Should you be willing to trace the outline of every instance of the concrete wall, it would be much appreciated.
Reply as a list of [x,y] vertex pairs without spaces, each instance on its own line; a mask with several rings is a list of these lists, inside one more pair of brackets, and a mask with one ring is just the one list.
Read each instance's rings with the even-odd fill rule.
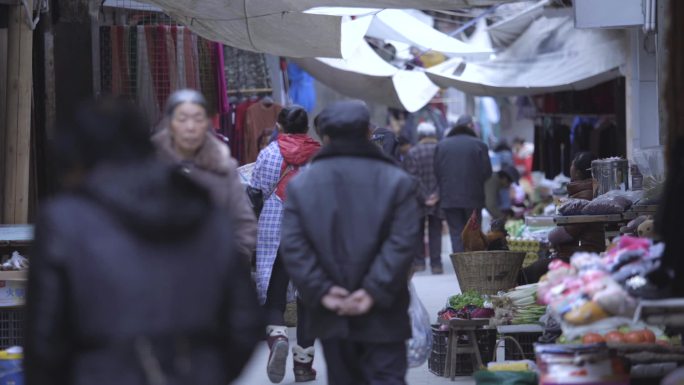
[[630,51],[626,71],[627,154],[629,159],[634,149],[651,147],[661,145],[659,110],[659,97],[657,81],[657,69],[655,35],[645,35],[640,28],[627,29]]

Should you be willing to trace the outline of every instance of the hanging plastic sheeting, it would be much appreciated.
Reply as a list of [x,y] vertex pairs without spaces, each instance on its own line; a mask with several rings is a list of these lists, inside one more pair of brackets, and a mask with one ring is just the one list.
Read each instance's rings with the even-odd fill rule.
[[546,18],[542,16],[532,24],[515,43],[492,59],[484,62],[469,62],[459,59],[454,59],[425,71],[430,79],[441,87],[453,87],[472,95],[494,96],[530,95],[560,91],[585,89],[620,76],[619,68],[626,63],[627,42],[624,32],[619,30],[575,29],[571,17]]
[[347,96],[378,103],[412,112],[418,111],[428,103],[438,91],[438,87],[431,82],[423,71],[417,71],[401,70],[384,61],[367,43],[362,43],[349,59],[311,58],[294,59],[295,62],[322,83]]
[[469,44],[477,46],[490,51],[494,52],[493,45],[489,34],[487,31],[487,22],[486,18],[481,18],[476,24],[475,30],[468,41]]
[[489,34],[494,45],[498,47],[507,47],[515,41],[532,23],[535,20],[542,16],[545,7],[551,0],[541,0],[535,4],[512,16],[508,17],[493,24],[487,28]]
[[406,11],[395,9],[387,9],[375,14],[367,34],[368,36],[386,40],[393,40],[406,43],[424,50],[431,50],[440,52],[451,57],[455,56],[476,59],[488,58],[494,52],[491,47],[481,46],[465,43],[448,35],[438,31]]
[[216,0],[144,0],[149,3],[158,6],[166,13],[198,34],[205,38],[238,48],[253,51],[270,53],[276,55],[295,57],[347,57],[360,43],[371,21],[365,17],[355,20],[339,16],[309,14],[296,11],[280,10],[285,7],[281,1],[263,0],[245,0],[228,2]]
[[355,21],[349,21],[340,16],[303,13],[308,9],[320,7],[405,8],[432,9],[450,9],[468,6],[485,6],[498,3],[507,2],[507,0],[237,0],[233,1],[217,0],[143,0],[145,2],[156,6],[179,22],[184,24],[203,37],[238,48],[277,55],[293,57],[347,57],[360,42],[368,27]]

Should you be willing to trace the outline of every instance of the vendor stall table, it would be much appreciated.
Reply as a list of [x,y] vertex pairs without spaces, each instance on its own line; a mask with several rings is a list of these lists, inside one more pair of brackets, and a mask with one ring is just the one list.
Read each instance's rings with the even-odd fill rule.
[[[449,378],[453,381],[459,373],[457,369],[458,359],[464,355],[471,355],[472,370],[471,374],[484,366],[481,349],[478,345],[478,340],[476,332],[482,329],[490,323],[488,319],[467,320],[459,319],[453,319],[446,321],[442,320],[441,323],[449,325],[449,332],[447,346],[447,355],[446,355],[444,376]],[[462,343],[461,335],[465,335],[467,343]],[[493,342],[495,343],[495,337]]]
[[32,225],[0,225],[0,246],[10,246],[15,244],[22,245],[30,244],[33,240],[33,233],[34,229]]
[[684,298],[672,298],[660,300],[640,300],[634,315],[634,322],[641,320],[650,324],[655,324],[659,326],[666,326],[680,328],[684,327]]

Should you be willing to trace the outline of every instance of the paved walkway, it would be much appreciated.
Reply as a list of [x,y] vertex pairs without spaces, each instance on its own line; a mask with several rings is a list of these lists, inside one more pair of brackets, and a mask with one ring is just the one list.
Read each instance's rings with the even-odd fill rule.
[[[429,271],[417,274],[412,279],[420,298],[430,314],[432,320],[436,320],[437,312],[444,307],[447,297],[461,292],[450,260],[448,256],[450,251],[448,236],[443,239],[444,246],[442,258],[445,271],[444,275],[432,276]],[[268,354],[268,349],[265,343],[261,343],[258,347],[252,360],[240,378],[233,385],[269,385],[265,370]],[[428,371],[427,363],[421,367],[410,369],[407,378],[408,385],[427,385],[440,384],[473,385],[474,381],[469,377],[452,382],[445,378],[438,377]],[[321,347],[317,343],[317,354],[314,366],[318,373],[318,381],[306,383],[313,385],[322,385],[327,384],[325,363]],[[285,378],[281,384],[287,385],[295,384],[292,372],[292,359],[290,355]],[[290,340],[293,344],[295,340],[295,329],[290,329]]]

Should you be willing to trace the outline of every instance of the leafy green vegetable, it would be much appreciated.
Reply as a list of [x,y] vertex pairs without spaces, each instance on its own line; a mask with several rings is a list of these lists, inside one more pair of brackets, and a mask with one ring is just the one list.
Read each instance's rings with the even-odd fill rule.
[[449,297],[448,302],[449,306],[455,309],[461,309],[466,306],[473,305],[479,307],[483,307],[485,302],[483,296],[474,291],[467,291],[467,292]]

